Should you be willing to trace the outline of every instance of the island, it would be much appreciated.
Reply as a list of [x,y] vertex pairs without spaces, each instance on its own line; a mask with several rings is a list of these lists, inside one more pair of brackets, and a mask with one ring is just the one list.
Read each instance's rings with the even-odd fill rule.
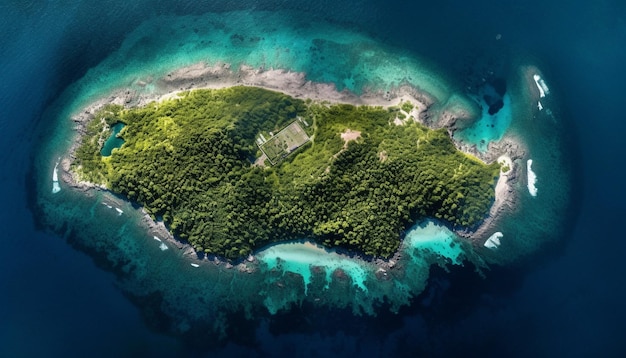
[[558,83],[531,63],[538,59],[520,54],[453,61],[463,66],[446,69],[418,56],[419,48],[401,49],[305,13],[274,10],[209,13],[196,16],[151,17],[129,34],[112,53],[59,94],[40,122],[29,182],[34,190],[28,200],[36,225],[92,259],[95,265],[113,274],[115,287],[138,308],[147,324],[156,331],[193,340],[201,347],[243,337],[288,316],[319,328],[318,316],[350,319],[350,315],[382,318],[387,324],[408,311],[437,311],[450,293],[470,302],[481,296],[482,279],[509,280],[510,268],[536,264],[536,257],[566,240],[576,213],[576,142],[567,140],[570,129],[560,105]]
[[[497,180],[512,169],[510,160],[484,161],[458,148],[451,138],[450,125],[430,129],[424,118],[429,103],[405,96],[382,105],[358,104],[352,99],[331,101],[312,95],[289,95],[289,86],[282,86],[285,91],[243,83],[231,83],[227,86],[178,90],[158,99],[128,106],[129,96],[96,104],[80,122],[80,134],[65,165],[69,182],[99,186],[139,204],[154,221],[162,223],[175,238],[190,245],[197,252],[229,259],[240,259],[269,244],[304,238],[329,248],[339,248],[371,257],[388,258],[396,253],[406,231],[417,222],[432,218],[465,235],[484,227],[484,221],[493,219]],[[292,78],[293,74],[278,71],[282,78]],[[255,74],[271,78],[267,70]]]

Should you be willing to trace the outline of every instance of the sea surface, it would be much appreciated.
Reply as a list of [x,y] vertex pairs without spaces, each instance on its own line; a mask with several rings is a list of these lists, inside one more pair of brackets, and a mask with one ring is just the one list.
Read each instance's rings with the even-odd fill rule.
[[[626,92],[626,4],[617,1],[591,2],[526,1],[474,2],[336,1],[215,1],[199,4],[194,1],[137,1],[125,4],[115,1],[53,2],[8,1],[0,3],[0,69],[0,132],[2,246],[0,261],[0,356],[15,357],[46,356],[277,356],[285,353],[298,356],[449,356],[622,356],[626,351],[622,325],[626,320],[623,252],[625,248],[620,220],[624,213],[623,164],[620,144],[624,131],[623,97]],[[257,65],[262,61],[305,71],[309,77],[355,91],[377,80],[381,87],[410,76],[453,107],[458,99],[448,94],[478,88],[483,74],[505,79],[524,63],[538,68],[550,89],[550,107],[541,112],[544,120],[550,108],[555,123],[525,121],[518,133],[525,133],[539,159],[532,165],[538,176],[539,199],[545,192],[557,199],[566,191],[570,203],[563,213],[548,205],[522,214],[505,229],[546,233],[549,244],[537,251],[519,240],[510,244],[520,252],[536,252],[514,264],[492,267],[483,278],[470,266],[451,265],[447,271],[432,265],[425,292],[395,311],[356,317],[351,309],[320,312],[306,304],[285,313],[250,321],[255,311],[229,316],[225,340],[194,336],[172,334],[159,310],[145,309],[168,301],[159,295],[137,298],[138,281],[125,280],[124,271],[142,272],[150,288],[171,278],[151,276],[153,266],[177,268],[156,245],[143,262],[114,267],[85,247],[80,231],[121,239],[122,251],[145,250],[130,238],[140,236],[139,229],[123,220],[134,215],[129,206],[121,217],[114,211],[103,215],[104,205],[68,200],[60,204],[61,216],[86,218],[80,223],[50,230],[50,211],[41,211],[43,174],[49,191],[55,158],[62,156],[71,126],[58,120],[60,115],[98,96],[98,90],[111,89],[118,80],[131,86],[139,70],[158,74],[166,68],[193,62],[209,53]],[[222,31],[273,33],[273,46],[289,47],[289,51],[279,52],[261,59],[218,42],[221,37],[213,25],[198,25],[197,31],[173,26],[213,17],[227,23]],[[319,58],[317,63],[332,63],[336,71],[312,66],[312,58],[296,56],[309,50],[299,49],[293,39],[321,36],[333,40],[320,43],[321,53],[341,53],[342,62]],[[498,118],[484,116],[481,124],[507,123],[516,112],[506,95]],[[466,140],[498,139],[502,127],[489,131],[467,130]],[[541,164],[556,159],[567,162],[567,181]],[[356,38],[362,47],[346,51],[346,47],[332,48],[333,43],[352,43]],[[371,52],[379,56],[384,46],[385,61],[361,61]],[[551,138],[559,138],[558,153],[543,127],[556,128]],[[545,217],[558,218],[558,230],[540,220]],[[73,199],[64,188],[58,196],[44,197]],[[216,41],[198,49],[199,38]],[[201,291],[205,282],[189,283]],[[399,74],[395,69],[420,68]],[[348,68],[355,68],[352,76],[343,76]],[[177,293],[184,302],[186,290]]]

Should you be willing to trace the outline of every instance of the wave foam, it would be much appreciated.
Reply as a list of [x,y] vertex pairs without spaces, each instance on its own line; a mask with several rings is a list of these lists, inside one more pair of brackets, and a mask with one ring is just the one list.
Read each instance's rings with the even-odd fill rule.
[[53,178],[52,176],[53,184],[52,193],[54,194],[59,192],[61,190],[60,185],[58,179],[58,166],[59,162],[56,162],[53,172]]
[[503,236],[502,232],[496,232],[489,237],[484,244],[484,246],[491,249],[495,249],[499,247],[500,245],[500,240]]
[[535,74],[533,77],[534,80],[538,88],[540,93],[540,97],[544,97],[550,92],[545,82],[539,75]]
[[538,191],[535,184],[536,184],[537,178],[536,174],[533,172],[532,167],[532,163],[534,162],[530,158],[527,162],[527,185],[529,193],[534,197],[537,195],[537,191]]

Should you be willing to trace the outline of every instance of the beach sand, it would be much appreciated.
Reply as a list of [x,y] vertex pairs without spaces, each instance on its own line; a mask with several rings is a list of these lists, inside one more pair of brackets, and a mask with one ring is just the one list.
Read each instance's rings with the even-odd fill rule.
[[344,149],[346,149],[350,141],[353,141],[361,137],[361,132],[359,131],[354,131],[350,129],[347,129],[347,130],[340,134],[341,137],[344,142]]

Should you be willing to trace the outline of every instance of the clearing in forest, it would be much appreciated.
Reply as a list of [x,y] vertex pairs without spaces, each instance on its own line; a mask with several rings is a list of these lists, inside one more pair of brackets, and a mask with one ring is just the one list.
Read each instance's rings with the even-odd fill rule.
[[296,120],[268,140],[258,146],[264,154],[265,154],[272,165],[276,164],[282,159],[286,157],[291,153],[309,141],[310,139],[302,127],[301,127]]

